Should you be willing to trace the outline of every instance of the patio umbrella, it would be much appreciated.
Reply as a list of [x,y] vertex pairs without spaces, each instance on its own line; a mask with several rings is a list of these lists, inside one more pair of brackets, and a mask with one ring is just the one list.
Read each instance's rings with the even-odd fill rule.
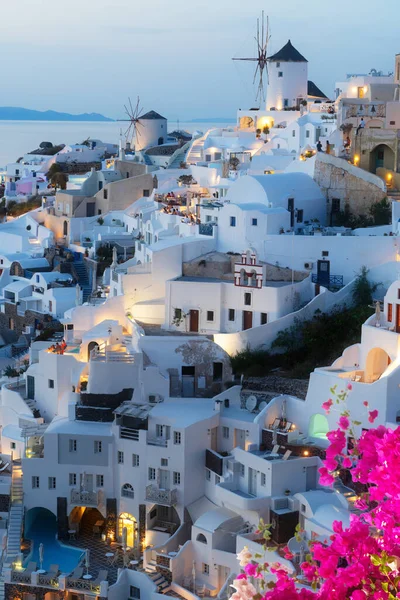
[[126,552],[127,544],[127,528],[125,527],[123,527],[122,532],[122,541],[123,551]]
[[39,546],[39,556],[40,570],[44,569],[43,568],[44,552],[44,547],[43,543],[40,543]]
[[378,300],[375,304],[375,318],[376,326],[379,327],[380,325],[381,311],[380,307],[380,303]]
[[79,283],[77,283],[76,286],[76,297],[75,302],[76,306],[79,306],[81,303],[81,289]]
[[90,550],[88,549],[86,549],[85,554],[85,561],[86,575],[90,574],[89,573],[90,559]]
[[195,561],[193,561],[192,568],[193,587],[193,593],[195,593],[195,588],[196,570]]

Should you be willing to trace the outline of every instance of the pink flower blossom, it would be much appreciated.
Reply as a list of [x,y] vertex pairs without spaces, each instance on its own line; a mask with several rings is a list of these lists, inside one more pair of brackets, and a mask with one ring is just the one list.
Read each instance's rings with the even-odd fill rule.
[[370,423],[374,423],[378,415],[378,410],[372,410],[374,411],[369,411],[369,416],[368,420]]
[[348,418],[345,416],[341,416],[339,420],[339,424],[340,428],[344,430],[348,430],[350,426],[350,422]]
[[319,481],[321,485],[328,486],[328,487],[333,485],[334,481],[334,477],[331,475],[326,467],[321,467],[319,470],[320,475],[320,479]]
[[329,414],[331,408],[333,404],[333,400],[331,399],[330,399],[322,404],[322,408]]
[[347,456],[343,459],[342,464],[343,468],[344,468],[348,469],[352,467],[352,463],[351,459]]
[[365,407],[368,407],[369,405],[368,401],[364,401],[363,404]]
[[351,391],[353,388],[351,383],[348,383],[346,387],[347,387],[347,390]]

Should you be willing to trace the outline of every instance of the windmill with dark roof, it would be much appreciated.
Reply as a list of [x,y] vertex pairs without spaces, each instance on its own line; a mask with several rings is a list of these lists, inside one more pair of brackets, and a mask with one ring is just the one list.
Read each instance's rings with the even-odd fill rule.
[[308,95],[308,61],[292,44],[289,39],[288,42],[277,52],[268,58],[269,68],[269,75],[267,91],[267,110],[283,110],[298,109],[301,103],[307,101]]

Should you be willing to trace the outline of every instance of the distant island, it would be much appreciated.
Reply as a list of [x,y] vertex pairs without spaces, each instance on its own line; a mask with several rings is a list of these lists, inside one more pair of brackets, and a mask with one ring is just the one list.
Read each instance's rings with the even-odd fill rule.
[[39,111],[16,107],[0,107],[0,120],[18,120],[41,121],[55,121],[102,122],[111,122],[114,120],[97,113],[85,113],[76,115],[49,110],[47,111]]

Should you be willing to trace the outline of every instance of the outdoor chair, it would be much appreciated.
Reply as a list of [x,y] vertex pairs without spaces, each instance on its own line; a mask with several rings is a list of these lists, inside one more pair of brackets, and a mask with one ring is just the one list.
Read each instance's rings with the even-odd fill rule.
[[83,575],[83,568],[81,567],[76,567],[73,572],[69,577],[69,579],[74,580],[74,581],[77,580],[81,579]]
[[57,577],[59,573],[59,565],[55,564],[51,564],[49,569],[48,571],[48,575],[52,577]]
[[37,569],[37,563],[35,562],[29,562],[29,563],[21,575],[21,576],[26,582],[30,583],[32,573],[36,571]]
[[101,584],[101,582],[106,581],[107,581],[108,577],[108,570],[104,569],[102,570],[100,570],[96,578],[93,582],[93,584],[97,586]]

